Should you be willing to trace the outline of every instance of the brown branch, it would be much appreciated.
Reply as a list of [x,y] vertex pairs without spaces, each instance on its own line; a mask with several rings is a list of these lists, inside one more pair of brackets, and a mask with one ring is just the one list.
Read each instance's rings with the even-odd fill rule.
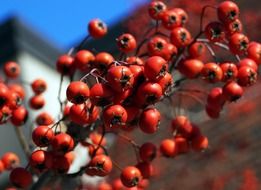
[[29,145],[27,142],[27,141],[26,137],[25,137],[21,127],[14,127],[15,129],[16,134],[20,143],[25,154],[28,160],[31,154],[30,150]]

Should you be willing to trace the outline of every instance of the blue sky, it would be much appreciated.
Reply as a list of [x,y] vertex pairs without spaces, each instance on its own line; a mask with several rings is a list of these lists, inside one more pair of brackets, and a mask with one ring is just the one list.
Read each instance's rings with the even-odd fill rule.
[[2,22],[8,17],[16,15],[35,30],[49,40],[61,48],[67,48],[76,42],[86,34],[87,22],[93,18],[100,18],[110,25],[129,14],[137,6],[147,1],[145,0],[2,0],[0,6],[0,22]]

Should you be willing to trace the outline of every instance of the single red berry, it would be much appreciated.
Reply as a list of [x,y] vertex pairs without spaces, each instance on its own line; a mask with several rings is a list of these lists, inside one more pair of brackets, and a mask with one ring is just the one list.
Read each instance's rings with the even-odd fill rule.
[[130,188],[130,187],[134,187],[138,185],[142,178],[141,173],[136,167],[132,166],[128,166],[126,167],[122,170],[120,178],[121,178],[121,181],[123,185]]
[[89,97],[90,91],[89,93],[89,88],[87,84],[81,81],[73,81],[75,82],[71,82],[67,88],[66,93],[67,99],[71,102],[75,104],[81,104],[85,102]]
[[239,17],[239,9],[238,7],[234,2],[230,1],[225,1],[223,2],[218,5],[217,14],[220,21],[224,22],[224,23],[233,21]]
[[23,100],[25,96],[25,90],[24,89],[20,84],[12,83],[13,84],[8,84],[8,88],[12,91],[17,92],[15,93],[19,94],[19,98],[20,96]]
[[63,75],[72,75],[70,74],[74,73],[75,69],[74,62],[74,58],[68,55],[61,55],[58,59],[56,63],[56,68],[59,73]]
[[161,19],[163,25],[166,29],[171,30],[177,27],[181,26],[181,22],[180,17],[177,11],[172,9],[166,11],[162,14]]
[[61,152],[65,153],[71,151],[74,147],[74,142],[73,138],[69,135],[65,133],[61,133],[56,135],[55,136],[51,142],[52,147],[54,151]]
[[162,89],[160,85],[160,84],[152,82],[145,82],[141,84],[138,89],[137,92],[135,100],[136,105],[138,106],[142,106],[146,105],[153,104],[160,100],[160,99],[163,94]]
[[40,94],[41,95],[36,95],[31,97],[29,101],[29,104],[31,108],[37,110],[43,108],[44,104],[45,106],[45,101],[44,97]]
[[1,159],[3,164],[4,164],[5,169],[7,170],[11,170],[19,166],[20,165],[20,161],[19,157],[14,153],[12,152],[8,152],[4,154]]
[[154,57],[150,57],[145,63],[144,68],[144,73],[145,77],[149,79],[150,81],[154,81],[159,78],[163,76],[164,76],[165,73],[167,68],[166,62],[162,57],[158,56],[152,56]]
[[247,57],[253,59],[259,66],[261,63],[261,44],[256,42],[251,42],[249,45],[248,49],[247,50]]
[[50,167],[50,162],[52,162],[51,157],[52,156],[45,151],[43,150],[37,150],[33,152],[30,157],[29,162],[29,163],[31,167],[36,169],[37,171],[42,172]]
[[20,66],[15,62],[12,61],[5,63],[4,68],[3,70],[5,75],[9,78],[17,78],[20,74]]
[[163,93],[167,94],[171,89],[173,84],[173,82],[172,75],[170,73],[166,72],[165,75],[157,80],[155,81],[161,86]]
[[35,121],[37,125],[50,125],[54,123],[54,119],[53,118],[50,114],[46,112],[43,112],[38,115],[37,116]]
[[195,59],[187,59],[183,61],[181,61],[178,65],[178,69],[182,74],[191,79],[194,78],[198,77],[202,70],[204,66],[204,65],[201,60]]
[[141,173],[143,179],[147,179],[153,176],[154,172],[154,168],[152,164],[149,162],[139,162],[136,166],[139,170]]
[[229,46],[230,50],[233,54],[237,54],[242,55],[247,51],[249,45],[249,41],[248,37],[243,34],[239,33],[234,33],[229,40]]
[[257,73],[252,67],[246,66],[242,66],[244,67],[240,67],[238,71],[238,77],[237,75],[238,80],[238,84],[242,86],[250,86],[254,84],[255,82],[256,84],[257,78]]
[[148,11],[151,18],[156,20],[160,20],[163,14],[167,9],[167,7],[164,2],[160,1],[152,1],[149,5]]
[[153,108],[146,108],[142,113],[140,117],[139,124],[140,129],[145,133],[150,134],[154,133],[158,130],[161,118],[161,114],[160,113],[157,109]]
[[137,44],[136,41],[135,37],[133,35],[126,33],[124,34],[123,34],[116,39],[118,47],[122,52],[127,53],[131,52],[135,49],[136,49]]
[[102,83],[97,83],[93,85],[90,90],[90,99],[93,104],[99,106],[104,106],[108,105],[112,101],[114,94],[114,93],[111,88],[107,85]]
[[114,66],[116,67],[111,67],[108,71],[107,76],[106,74],[106,78],[108,81],[108,85],[115,90],[115,91],[120,92],[124,91],[133,87],[134,80],[133,75],[129,68],[125,66]]
[[225,30],[223,24],[219,22],[210,22],[205,28],[205,35],[209,41],[210,40],[212,42],[222,42],[225,38]]
[[233,63],[223,63],[220,65],[220,69],[221,68],[223,73],[223,77],[222,81],[226,82],[229,81],[236,80],[238,74],[238,70],[236,65]]
[[18,127],[26,123],[28,117],[28,113],[25,107],[21,106],[17,108],[18,109],[13,110],[11,120],[11,122],[13,125]]
[[176,147],[177,147],[177,150],[178,154],[183,154],[188,152],[189,150],[189,143],[187,139],[181,136],[176,136],[174,139]]
[[47,126],[43,125],[36,127],[33,131],[32,135],[32,139],[35,144],[40,147],[45,147],[49,145],[53,139],[54,138],[54,134],[52,129]]
[[113,62],[114,61],[114,57],[110,54],[106,52],[102,52],[98,53],[95,57],[94,65],[96,69],[97,68],[101,73],[106,73],[109,67]]
[[172,130],[177,132],[177,133],[182,135],[183,136],[188,138],[192,136],[193,127],[190,121],[187,117],[182,115],[179,115],[175,117],[171,122]]
[[231,102],[234,101],[238,100],[243,94],[243,88],[237,83],[233,81],[232,82],[228,82],[223,88],[223,92],[224,96],[227,100]]
[[238,19],[235,20],[227,23],[225,23],[226,34],[227,32],[228,36],[230,36],[235,33],[241,33],[243,31],[243,27],[241,21]]
[[141,159],[146,162],[150,162],[156,157],[157,153],[157,149],[155,145],[152,143],[148,142],[143,144],[142,144],[140,148],[139,149],[139,154]]
[[183,10],[185,9],[179,8],[172,8],[171,10],[175,11],[178,15],[179,16],[179,20],[180,20],[182,26],[186,24],[188,21],[188,14]]
[[248,58],[245,58],[241,59],[238,65],[239,70],[240,68],[246,66],[250,67],[257,72],[258,70],[258,66],[256,62],[252,59]]
[[204,43],[198,42],[193,43],[191,46],[189,46],[188,52],[189,50],[189,54],[192,58],[196,58],[199,59],[203,57],[204,57],[204,56],[206,52],[206,45],[205,47]]
[[108,106],[103,112],[103,118],[105,126],[109,128],[115,128],[119,127],[124,126],[127,120],[127,113],[125,109],[125,108],[120,105],[111,105],[113,106]]
[[88,27],[89,35],[90,35],[94,38],[100,38],[107,34],[107,27],[105,23],[99,19],[94,19],[89,22]]
[[81,50],[79,51],[78,51],[74,58],[74,63],[75,67],[81,71],[85,72],[90,70],[91,66],[92,68],[92,63],[94,62],[95,58],[96,57],[92,54],[93,53],[87,50]]
[[163,139],[165,140],[161,141],[160,147],[160,151],[163,156],[168,157],[172,157],[176,156],[178,152],[175,141],[172,139]]
[[221,68],[218,64],[214,63],[210,62],[212,63],[208,63],[204,65],[202,70],[201,72],[202,78],[206,81],[211,83],[215,83],[221,81],[223,77],[223,72]]
[[182,27],[177,27],[175,28],[171,31],[170,38],[171,43],[177,47],[178,48],[183,48],[189,45],[191,41],[191,35],[187,29]]
[[91,170],[94,170],[96,175],[101,176],[105,176],[109,174],[112,170],[112,162],[110,158],[110,157],[101,154],[99,155],[94,156],[88,166]]
[[25,169],[20,167],[16,167],[18,168],[13,169],[9,176],[10,181],[15,187],[22,188],[27,188],[32,182],[32,175]]
[[44,92],[44,90],[45,92],[47,88],[47,84],[45,80],[41,79],[37,79],[32,82],[34,83],[31,83],[32,90],[33,90],[35,94],[40,94]]

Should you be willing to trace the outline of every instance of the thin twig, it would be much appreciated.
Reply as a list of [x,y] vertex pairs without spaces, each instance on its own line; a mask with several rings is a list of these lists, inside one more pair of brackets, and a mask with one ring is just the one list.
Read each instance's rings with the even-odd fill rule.
[[31,154],[30,150],[29,145],[27,142],[27,141],[26,137],[25,137],[21,127],[14,127],[15,129],[16,134],[18,138],[24,152],[28,160]]

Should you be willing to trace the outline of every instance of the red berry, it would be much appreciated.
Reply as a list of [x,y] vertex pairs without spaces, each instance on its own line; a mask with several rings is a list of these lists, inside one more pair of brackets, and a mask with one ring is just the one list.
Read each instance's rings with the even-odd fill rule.
[[45,147],[49,145],[54,137],[54,134],[52,129],[47,126],[43,125],[36,127],[33,131],[32,135],[32,139],[35,144],[40,147]]
[[67,99],[71,102],[75,104],[81,104],[85,102],[89,97],[90,91],[89,93],[89,88],[87,84],[81,81],[73,81],[75,82],[71,82],[67,88],[66,93]]
[[54,151],[65,153],[71,151],[74,147],[74,142],[73,138],[69,135],[65,133],[61,133],[57,135],[56,134],[51,143],[51,144]]
[[141,177],[141,172],[136,167],[132,166],[129,166],[125,167],[122,171],[121,176],[120,176],[122,184],[125,186],[131,188],[129,187],[134,187],[138,185],[141,180],[142,176]]
[[7,77],[12,78],[17,78],[20,74],[20,66],[15,62],[12,61],[5,63],[4,68],[4,72]]
[[123,52],[126,53],[132,52],[136,47],[137,46],[135,37],[133,35],[126,33],[122,35],[116,39],[117,41],[118,48]]
[[161,114],[160,113],[157,109],[153,108],[146,108],[142,113],[140,117],[139,124],[140,129],[145,133],[150,134],[154,133],[158,130],[161,118]]
[[227,22],[233,21],[239,17],[239,9],[238,7],[234,2],[230,1],[225,1],[221,3],[218,6],[217,13],[219,20],[226,23]]
[[107,27],[105,23],[99,19],[94,19],[90,21],[88,25],[88,29],[89,33],[93,38],[97,38],[97,39],[102,37],[107,34]]
[[32,182],[32,176],[26,169],[19,167],[14,169],[13,169],[11,173],[10,174],[9,178],[11,183],[16,187],[21,188],[27,188]]
[[45,92],[47,88],[47,84],[44,80],[40,79],[36,79],[36,81],[35,79],[31,85],[32,89],[33,90],[35,94],[40,94],[44,92],[44,90]]

